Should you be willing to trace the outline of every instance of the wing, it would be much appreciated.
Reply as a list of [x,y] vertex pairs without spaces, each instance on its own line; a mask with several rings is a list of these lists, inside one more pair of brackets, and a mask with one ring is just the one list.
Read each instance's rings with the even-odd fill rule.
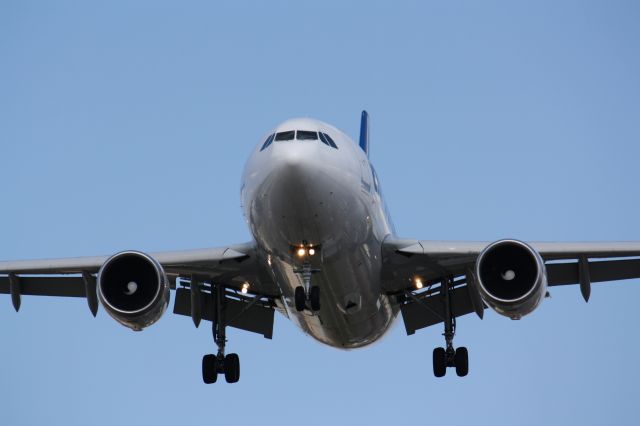
[[[273,319],[274,300],[279,296],[279,290],[260,263],[253,242],[226,247],[149,253],[162,266],[171,282],[171,288],[176,290],[174,313],[193,317],[191,290],[193,280],[197,280],[204,293],[211,292],[211,283],[223,284],[228,294],[228,308],[233,318],[227,325],[259,333],[270,338]],[[0,262],[0,293],[11,294],[14,309],[19,310],[22,295],[81,297],[86,297],[94,317],[98,307],[95,284],[95,276],[109,256],[9,261]],[[206,320],[213,320],[213,306],[209,297],[198,298],[202,304],[194,321],[199,323],[200,317]],[[243,284],[251,282],[251,296],[239,293]]]
[[[442,241],[428,241],[405,239],[387,238],[383,245],[382,285],[385,292],[399,296],[407,333],[411,334],[421,328],[442,322],[444,317],[442,303],[438,297],[442,280],[452,279],[452,308],[455,316],[461,316],[475,311],[481,318],[486,307],[477,293],[467,282],[478,256],[490,243],[486,242]],[[591,283],[640,278],[640,242],[537,242],[528,244],[537,251],[545,262],[548,286],[579,284],[584,298],[588,300]],[[416,275],[422,279],[426,290],[416,293],[414,282]]]

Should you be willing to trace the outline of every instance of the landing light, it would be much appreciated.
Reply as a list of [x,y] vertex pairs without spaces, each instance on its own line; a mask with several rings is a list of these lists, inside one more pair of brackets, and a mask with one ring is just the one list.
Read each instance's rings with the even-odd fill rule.
[[309,255],[313,256],[315,254],[315,250],[316,249],[310,248],[308,252],[309,254]]
[[250,285],[248,284],[250,283],[244,282],[241,288],[241,293],[246,294],[248,291]]
[[423,284],[422,280],[419,278],[415,278],[414,280],[414,284],[417,290],[418,289],[422,289],[424,285]]
[[297,255],[300,257],[304,257],[306,253],[306,249],[301,247],[297,251]]

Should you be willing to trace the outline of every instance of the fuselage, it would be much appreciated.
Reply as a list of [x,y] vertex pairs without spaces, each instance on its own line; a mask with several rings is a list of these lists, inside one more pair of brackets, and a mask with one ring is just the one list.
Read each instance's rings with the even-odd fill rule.
[[[248,159],[243,176],[241,195],[244,215],[259,249],[261,260],[268,268],[282,295],[279,305],[286,315],[307,333],[323,343],[340,348],[356,348],[374,342],[387,331],[396,313],[388,297],[381,292],[380,273],[382,263],[381,252],[382,240],[393,231],[375,172],[363,150],[338,129],[319,121],[310,119],[293,119],[281,124],[261,140]],[[321,307],[317,313],[307,309],[298,313],[294,307],[294,289],[304,284],[301,270],[305,259],[313,269],[311,284],[320,287]],[[317,247],[315,255],[302,258],[295,251],[300,246]]]

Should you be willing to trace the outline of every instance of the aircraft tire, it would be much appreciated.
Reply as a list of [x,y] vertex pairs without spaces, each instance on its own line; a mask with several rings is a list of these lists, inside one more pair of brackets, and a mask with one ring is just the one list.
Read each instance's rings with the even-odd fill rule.
[[216,365],[217,361],[216,356],[212,354],[208,354],[203,357],[202,362],[202,370],[203,380],[205,384],[209,384],[217,382],[217,370]]
[[445,376],[446,372],[446,354],[445,349],[441,347],[438,347],[433,350],[433,370],[435,377],[441,377]]
[[224,362],[224,372],[227,383],[235,383],[239,381],[240,375],[240,366],[239,357],[237,354],[234,353],[226,355]]
[[295,306],[297,311],[300,312],[304,310],[306,306],[306,297],[304,289],[302,286],[298,286],[297,288],[296,286],[294,297],[295,295]]
[[454,360],[456,370],[456,374],[460,377],[465,377],[468,373],[468,351],[466,347],[460,347],[456,349]]
[[317,286],[312,286],[310,290],[310,303],[312,311],[319,311],[320,309],[320,288]]

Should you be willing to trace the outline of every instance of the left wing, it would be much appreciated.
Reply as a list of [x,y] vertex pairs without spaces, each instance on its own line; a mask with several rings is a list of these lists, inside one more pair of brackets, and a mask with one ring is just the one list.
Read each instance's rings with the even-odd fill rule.
[[[270,338],[273,319],[273,300],[279,296],[278,288],[258,262],[254,243],[245,243],[226,247],[149,253],[163,268],[170,282],[171,288],[176,290],[174,313],[191,316],[195,310],[199,318],[193,320],[199,324],[200,318],[211,321],[214,315],[211,301],[206,297],[198,298],[201,305],[200,309],[191,309],[191,303],[194,299],[190,297],[192,283],[197,282],[204,292],[211,292],[211,283],[221,284],[232,293],[228,305],[229,310],[237,314],[228,325],[260,333]],[[95,316],[98,306],[96,294],[96,274],[110,256],[95,256],[89,257],[8,261],[0,262],[0,293],[11,294],[15,310],[20,308],[22,295],[77,297],[86,297],[91,311]],[[252,297],[239,293],[245,283],[250,283]]]
[[[399,295],[402,302],[401,307],[408,333],[412,334],[415,330],[444,321],[444,312],[438,296],[443,281],[448,279],[451,284],[454,316],[461,316],[475,311],[481,318],[485,307],[474,283],[474,267],[479,255],[489,246],[490,242],[433,241],[387,238],[383,245],[382,285],[385,293]],[[640,242],[537,242],[529,244],[540,256],[544,262],[549,286],[579,284],[584,298],[588,301],[591,283],[640,278]],[[421,283],[427,290],[416,293],[415,276],[420,276]]]

